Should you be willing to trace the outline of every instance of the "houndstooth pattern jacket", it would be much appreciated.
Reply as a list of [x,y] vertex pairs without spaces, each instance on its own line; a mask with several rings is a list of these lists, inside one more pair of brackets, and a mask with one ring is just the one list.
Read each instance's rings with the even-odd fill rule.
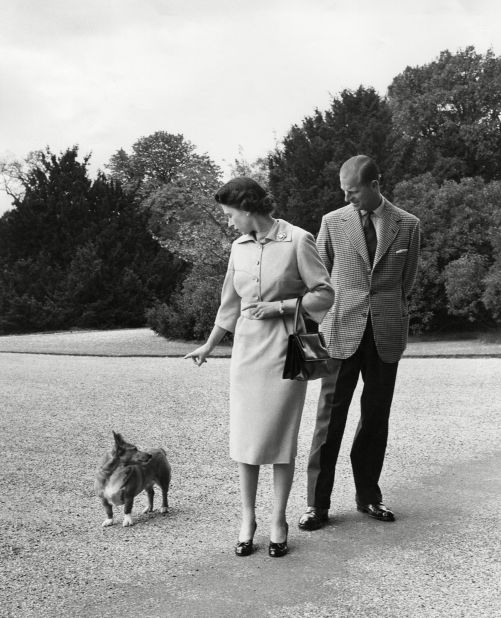
[[330,274],[335,294],[334,302],[319,328],[324,335],[330,355],[334,358],[345,359],[355,353],[361,341],[370,312],[376,346],[381,360],[388,363],[398,361],[406,347],[409,327],[408,298],[417,274],[420,240],[420,223],[417,217],[395,206],[383,197],[384,203],[380,232],[373,267],[371,268],[360,216],[352,204],[329,213],[323,217],[317,240],[320,255]]

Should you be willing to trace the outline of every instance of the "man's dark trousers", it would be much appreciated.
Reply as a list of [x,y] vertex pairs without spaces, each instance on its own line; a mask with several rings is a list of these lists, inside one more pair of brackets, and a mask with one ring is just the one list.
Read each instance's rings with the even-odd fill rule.
[[357,504],[372,504],[381,502],[382,496],[378,483],[384,460],[388,434],[388,423],[398,366],[398,361],[394,363],[383,363],[376,350],[370,314],[360,346],[351,357],[340,361],[333,360],[333,374],[322,380],[322,387],[318,405],[316,425],[309,457],[308,470],[308,505],[320,508],[329,508],[335,473],[335,468],[346,423],[349,407],[361,372],[364,384],[361,400],[361,415],[351,450],[351,460],[355,483]]

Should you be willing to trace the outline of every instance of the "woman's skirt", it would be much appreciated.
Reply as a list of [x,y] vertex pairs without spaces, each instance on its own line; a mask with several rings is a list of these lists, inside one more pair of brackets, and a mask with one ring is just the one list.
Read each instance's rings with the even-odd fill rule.
[[282,318],[259,320],[249,318],[242,315],[238,321],[235,332],[230,371],[230,457],[239,462],[255,465],[292,462],[296,456],[298,434],[306,392],[307,383],[282,378],[282,374],[287,350],[288,332],[292,332],[292,317],[286,316],[287,330]]

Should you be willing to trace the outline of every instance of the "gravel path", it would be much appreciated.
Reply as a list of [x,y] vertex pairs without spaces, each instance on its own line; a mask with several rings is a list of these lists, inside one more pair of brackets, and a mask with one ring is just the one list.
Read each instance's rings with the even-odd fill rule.
[[[236,468],[227,453],[228,358],[214,358],[201,368],[179,358],[107,358],[0,353],[0,427],[3,461],[0,489],[1,526],[0,615],[8,617],[130,617],[143,614],[153,617],[330,617],[361,616],[384,617],[493,617],[501,614],[499,548],[500,390],[501,360],[497,358],[457,359],[405,358],[401,363],[392,415],[390,441],[382,482],[386,501],[397,513],[398,521],[389,525],[369,520],[354,510],[353,484],[349,467],[349,441],[355,430],[359,406],[354,402],[341,455],[330,526],[314,533],[300,532],[295,525],[305,503],[305,470],[319,384],[310,384],[301,428],[296,479],[290,500],[290,554],[282,560],[270,560],[266,553],[271,495],[271,468],[264,467],[258,497],[257,553],[246,559],[234,557],[233,548],[238,528],[239,502]],[[112,428],[140,446],[165,446],[173,468],[169,515],[137,515],[145,501],[142,496],[135,501],[136,526],[101,528],[104,513],[92,490],[95,467],[110,445]]]

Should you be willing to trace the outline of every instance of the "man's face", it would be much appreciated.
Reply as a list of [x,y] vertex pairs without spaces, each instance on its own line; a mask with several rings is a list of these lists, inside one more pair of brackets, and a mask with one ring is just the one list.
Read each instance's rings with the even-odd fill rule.
[[345,196],[345,201],[354,205],[357,210],[364,210],[371,211],[378,207],[381,200],[379,189],[379,185],[376,180],[372,181],[368,184],[361,184],[359,178],[359,173],[351,171],[341,171],[340,178],[340,184]]

